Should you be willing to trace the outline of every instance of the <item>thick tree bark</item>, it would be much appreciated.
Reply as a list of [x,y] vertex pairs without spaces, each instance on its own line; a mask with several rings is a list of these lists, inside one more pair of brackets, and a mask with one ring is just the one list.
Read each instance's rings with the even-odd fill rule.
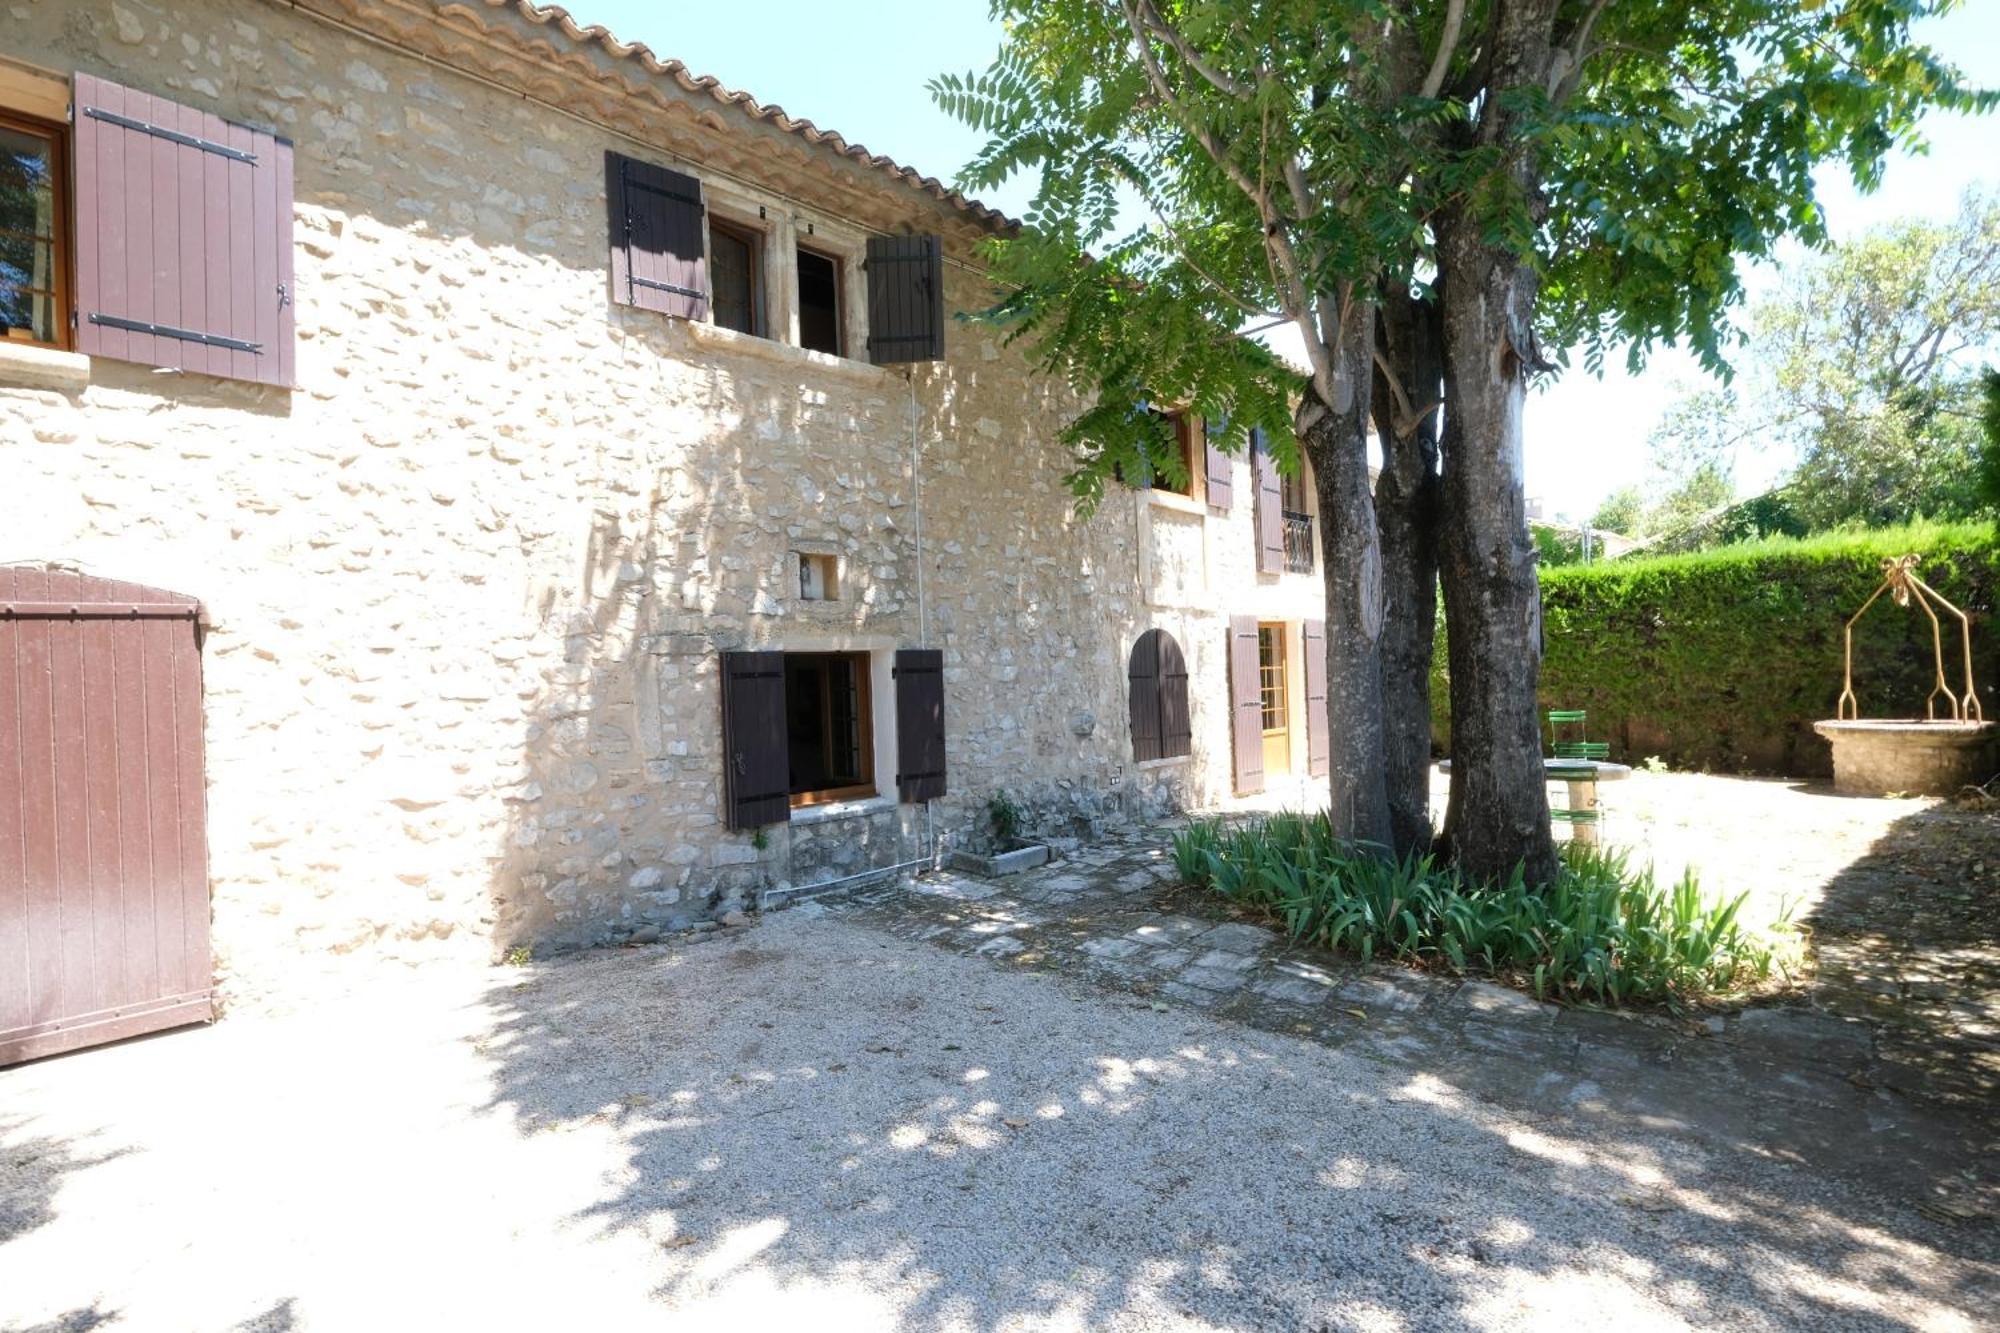
[[1380,649],[1384,722],[1384,764],[1392,848],[1399,857],[1430,850],[1433,832],[1429,799],[1432,740],[1430,682],[1434,652],[1441,486],[1438,468],[1438,402],[1443,390],[1442,325],[1436,303],[1404,292],[1385,292],[1378,314],[1377,350],[1395,381],[1376,369],[1372,413],[1384,460],[1373,491],[1382,556],[1385,611]]
[[1345,312],[1339,347],[1333,348],[1335,403],[1323,402],[1316,388],[1309,386],[1298,412],[1298,440],[1313,469],[1318,505],[1326,602],[1330,816],[1337,835],[1386,850],[1393,844],[1384,767],[1384,721],[1380,647],[1384,623],[1381,544],[1370,489],[1367,458],[1375,316],[1372,303],[1356,299]]
[[[1540,634],[1535,552],[1525,523],[1522,420],[1527,377],[1542,366],[1532,327],[1538,280],[1534,266],[1505,243],[1494,243],[1480,197],[1459,197],[1435,217],[1445,348],[1444,528],[1441,559],[1451,681],[1452,792],[1444,835],[1460,868],[1472,879],[1502,879],[1519,866],[1532,884],[1553,878],[1558,864],[1550,828],[1538,713]],[[1512,94],[1545,86],[1555,52],[1551,36],[1560,0],[1497,0],[1491,16],[1488,89],[1471,137],[1477,146],[1500,150],[1510,192],[1538,222],[1541,200],[1535,153],[1518,131],[1527,102]]]

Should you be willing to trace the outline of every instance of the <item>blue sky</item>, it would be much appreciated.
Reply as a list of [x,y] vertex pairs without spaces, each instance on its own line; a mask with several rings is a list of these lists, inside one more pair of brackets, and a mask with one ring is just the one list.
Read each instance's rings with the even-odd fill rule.
[[[754,7],[671,5],[647,0],[575,0],[567,6],[580,22],[602,24],[626,41],[641,41],[692,68],[947,182],[979,146],[981,138],[935,108],[923,85],[936,73],[984,68],[998,48],[1002,34],[981,0],[766,1]],[[1651,465],[1646,440],[1664,408],[1683,390],[1704,382],[1689,358],[1668,352],[1636,378],[1615,370],[1599,380],[1576,368],[1532,398],[1527,415],[1527,487],[1554,511],[1586,516],[1604,495],[1624,484],[1645,481]],[[1928,156],[1898,156],[1877,195],[1860,196],[1841,171],[1828,172],[1821,182],[1822,200],[1836,237],[1903,215],[1946,216],[1969,185],[2000,187],[2000,114],[1981,121],[1933,116]],[[1924,35],[1978,83],[2000,87],[2000,0],[1972,0],[1954,13],[1927,25]],[[1766,454],[1739,462],[1738,483],[1753,489],[1781,470],[1787,460]],[[981,196],[990,204],[1018,215],[1031,189],[1026,180]],[[1774,272],[1752,274],[1752,286],[1769,286]]]

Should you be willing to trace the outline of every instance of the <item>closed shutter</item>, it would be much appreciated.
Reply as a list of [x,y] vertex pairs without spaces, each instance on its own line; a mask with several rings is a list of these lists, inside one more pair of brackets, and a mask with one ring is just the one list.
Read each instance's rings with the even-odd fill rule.
[[946,795],[946,768],[942,652],[934,649],[902,649],[895,654],[895,671],[898,735],[898,797],[903,802],[928,801]]
[[1128,695],[1134,762],[1143,763],[1164,757],[1162,750],[1159,665],[1160,631],[1152,630],[1142,634],[1134,645],[1128,668]]
[[292,245],[293,151],[290,141],[81,73],[74,84],[77,347],[88,355],[287,387],[295,385]]
[[869,357],[877,365],[936,360],[944,358],[944,319],[941,240],[934,235],[870,238],[865,265],[868,278]]
[[786,735],[784,654],[776,652],[728,652],[721,654],[725,822],[730,829],[749,829],[787,821],[790,816],[790,784]]
[[1172,636],[1160,631],[1159,638],[1160,753],[1163,758],[1186,756],[1191,752],[1191,718],[1189,704],[1188,670],[1182,651]]
[[1232,745],[1234,758],[1235,790],[1240,796],[1264,791],[1262,700],[1258,624],[1254,616],[1231,617],[1229,631],[1229,661]]
[[615,302],[676,317],[699,320],[708,317],[709,293],[703,231],[704,208],[701,182],[690,175],[607,151],[606,164],[610,258],[613,298]]
[[1220,432],[1219,426],[1212,424],[1205,431],[1206,501],[1211,508],[1228,511],[1233,505],[1233,472],[1232,459],[1217,446],[1216,440]]
[[1330,741],[1327,705],[1328,683],[1326,631],[1325,621],[1312,620],[1304,622],[1302,634],[1306,679],[1305,701],[1307,720],[1308,772],[1312,777],[1328,776],[1330,767]]
[[1260,430],[1252,431],[1252,450],[1255,490],[1254,516],[1257,547],[1257,570],[1263,573],[1283,573],[1285,563],[1281,483],[1276,464]]

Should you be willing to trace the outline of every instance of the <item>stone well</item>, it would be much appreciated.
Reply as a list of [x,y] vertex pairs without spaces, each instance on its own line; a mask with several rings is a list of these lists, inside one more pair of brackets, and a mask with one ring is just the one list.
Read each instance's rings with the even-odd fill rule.
[[1890,792],[1947,796],[1970,784],[1984,784],[2000,767],[2000,741],[1995,722],[1903,719],[1869,720],[1828,720],[1815,723],[1815,730],[1831,743],[1836,789],[1845,794],[1879,796]]

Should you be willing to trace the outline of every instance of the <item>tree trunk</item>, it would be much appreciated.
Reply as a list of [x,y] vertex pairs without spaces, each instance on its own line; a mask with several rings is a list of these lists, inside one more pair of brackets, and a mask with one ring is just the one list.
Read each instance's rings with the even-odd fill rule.
[[1380,648],[1384,625],[1381,545],[1370,490],[1367,455],[1371,397],[1374,312],[1372,303],[1354,299],[1347,313],[1340,346],[1334,350],[1336,402],[1327,404],[1310,384],[1298,412],[1298,440],[1313,468],[1319,515],[1326,602],[1330,818],[1338,836],[1386,850],[1393,845],[1384,767],[1384,714]]
[[1441,555],[1450,674],[1452,793],[1446,831],[1451,853],[1468,878],[1503,879],[1519,864],[1530,883],[1547,883],[1558,866],[1550,828],[1538,713],[1540,635],[1535,550],[1527,528],[1523,488],[1522,417],[1528,368],[1536,359],[1531,325],[1535,272],[1510,251],[1487,244],[1479,218],[1456,206],[1438,221],[1438,260],[1443,280],[1447,402],[1443,492],[1445,513]]
[[1385,612],[1380,650],[1384,720],[1384,766],[1392,848],[1399,857],[1430,850],[1433,830],[1429,801],[1432,739],[1430,681],[1434,654],[1441,491],[1438,469],[1438,401],[1443,391],[1442,327],[1436,302],[1401,292],[1385,293],[1379,310],[1377,348],[1395,381],[1376,368],[1372,412],[1377,438],[1382,442],[1383,466],[1375,485],[1374,500],[1382,555]]

